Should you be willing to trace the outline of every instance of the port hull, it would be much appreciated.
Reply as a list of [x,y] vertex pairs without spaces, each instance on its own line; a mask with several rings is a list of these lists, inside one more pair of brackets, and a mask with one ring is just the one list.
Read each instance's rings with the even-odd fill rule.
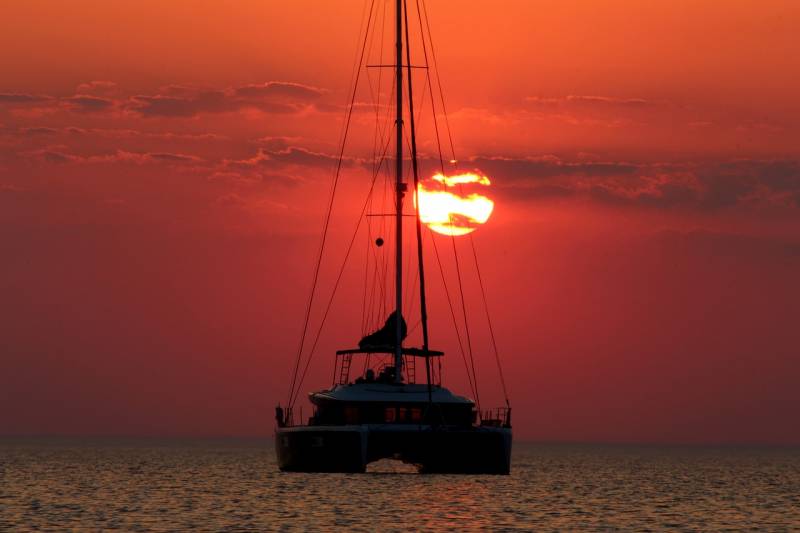
[[382,459],[393,458],[416,465],[421,473],[472,474],[510,474],[511,428],[494,427],[438,428],[410,425],[377,426],[362,425],[344,426],[305,426],[278,428],[274,437],[279,468],[283,471],[312,472],[365,472],[368,463]]

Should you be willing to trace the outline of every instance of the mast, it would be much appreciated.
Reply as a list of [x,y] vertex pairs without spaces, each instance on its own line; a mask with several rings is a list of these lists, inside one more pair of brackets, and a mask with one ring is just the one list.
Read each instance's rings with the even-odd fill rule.
[[402,71],[402,0],[397,0],[396,5],[396,151],[396,239],[396,329],[395,352],[395,383],[402,383],[402,325],[403,321],[402,312],[402,217],[403,197],[407,186],[403,181],[403,147],[402,114],[403,110]]

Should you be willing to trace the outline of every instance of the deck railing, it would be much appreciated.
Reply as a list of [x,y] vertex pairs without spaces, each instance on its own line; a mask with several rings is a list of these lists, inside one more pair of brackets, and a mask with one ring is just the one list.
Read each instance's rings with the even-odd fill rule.
[[[290,407],[284,409],[279,406],[276,410],[276,422],[279,427],[289,427],[307,425],[312,425],[312,421],[310,418],[307,422],[303,417],[303,406],[301,405],[298,410],[297,417],[297,421],[295,421],[295,415],[294,408]],[[312,418],[316,416],[316,409],[313,409]]]
[[480,425],[490,427],[511,427],[511,407],[499,407],[485,410],[480,413]]
[[[488,409],[478,413],[473,410],[473,417],[478,415],[479,425],[485,427],[500,427],[511,428],[511,407],[497,407],[499,408]],[[294,408],[290,407],[286,408],[276,407],[276,420],[278,427],[290,427],[308,425],[314,425],[317,415],[316,408],[307,422],[303,417],[303,408],[301,404],[298,410],[298,417],[296,423]]]

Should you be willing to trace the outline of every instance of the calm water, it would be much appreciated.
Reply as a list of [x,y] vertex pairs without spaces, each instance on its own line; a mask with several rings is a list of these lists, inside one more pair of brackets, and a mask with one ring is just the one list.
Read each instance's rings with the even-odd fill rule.
[[0,439],[0,530],[55,529],[185,530],[190,528],[213,530],[321,530],[339,528],[358,530],[471,530],[475,529],[516,530],[700,529],[709,530],[755,528],[800,531],[800,449],[661,448],[653,447],[516,444],[512,475],[507,477],[455,476],[422,476],[406,472],[392,461],[370,466],[377,471],[361,475],[308,475],[277,472],[270,442],[216,441],[189,442],[41,440]]

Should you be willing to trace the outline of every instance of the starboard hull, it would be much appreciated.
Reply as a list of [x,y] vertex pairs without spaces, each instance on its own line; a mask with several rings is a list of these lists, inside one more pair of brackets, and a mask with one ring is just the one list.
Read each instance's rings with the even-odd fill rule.
[[509,474],[512,438],[511,429],[499,427],[433,428],[413,425],[403,426],[382,426],[354,425],[350,426],[308,426],[277,428],[276,433],[276,450],[279,468],[283,471],[310,472],[365,472],[368,463],[387,458],[395,458],[417,466],[421,473],[474,474]]

